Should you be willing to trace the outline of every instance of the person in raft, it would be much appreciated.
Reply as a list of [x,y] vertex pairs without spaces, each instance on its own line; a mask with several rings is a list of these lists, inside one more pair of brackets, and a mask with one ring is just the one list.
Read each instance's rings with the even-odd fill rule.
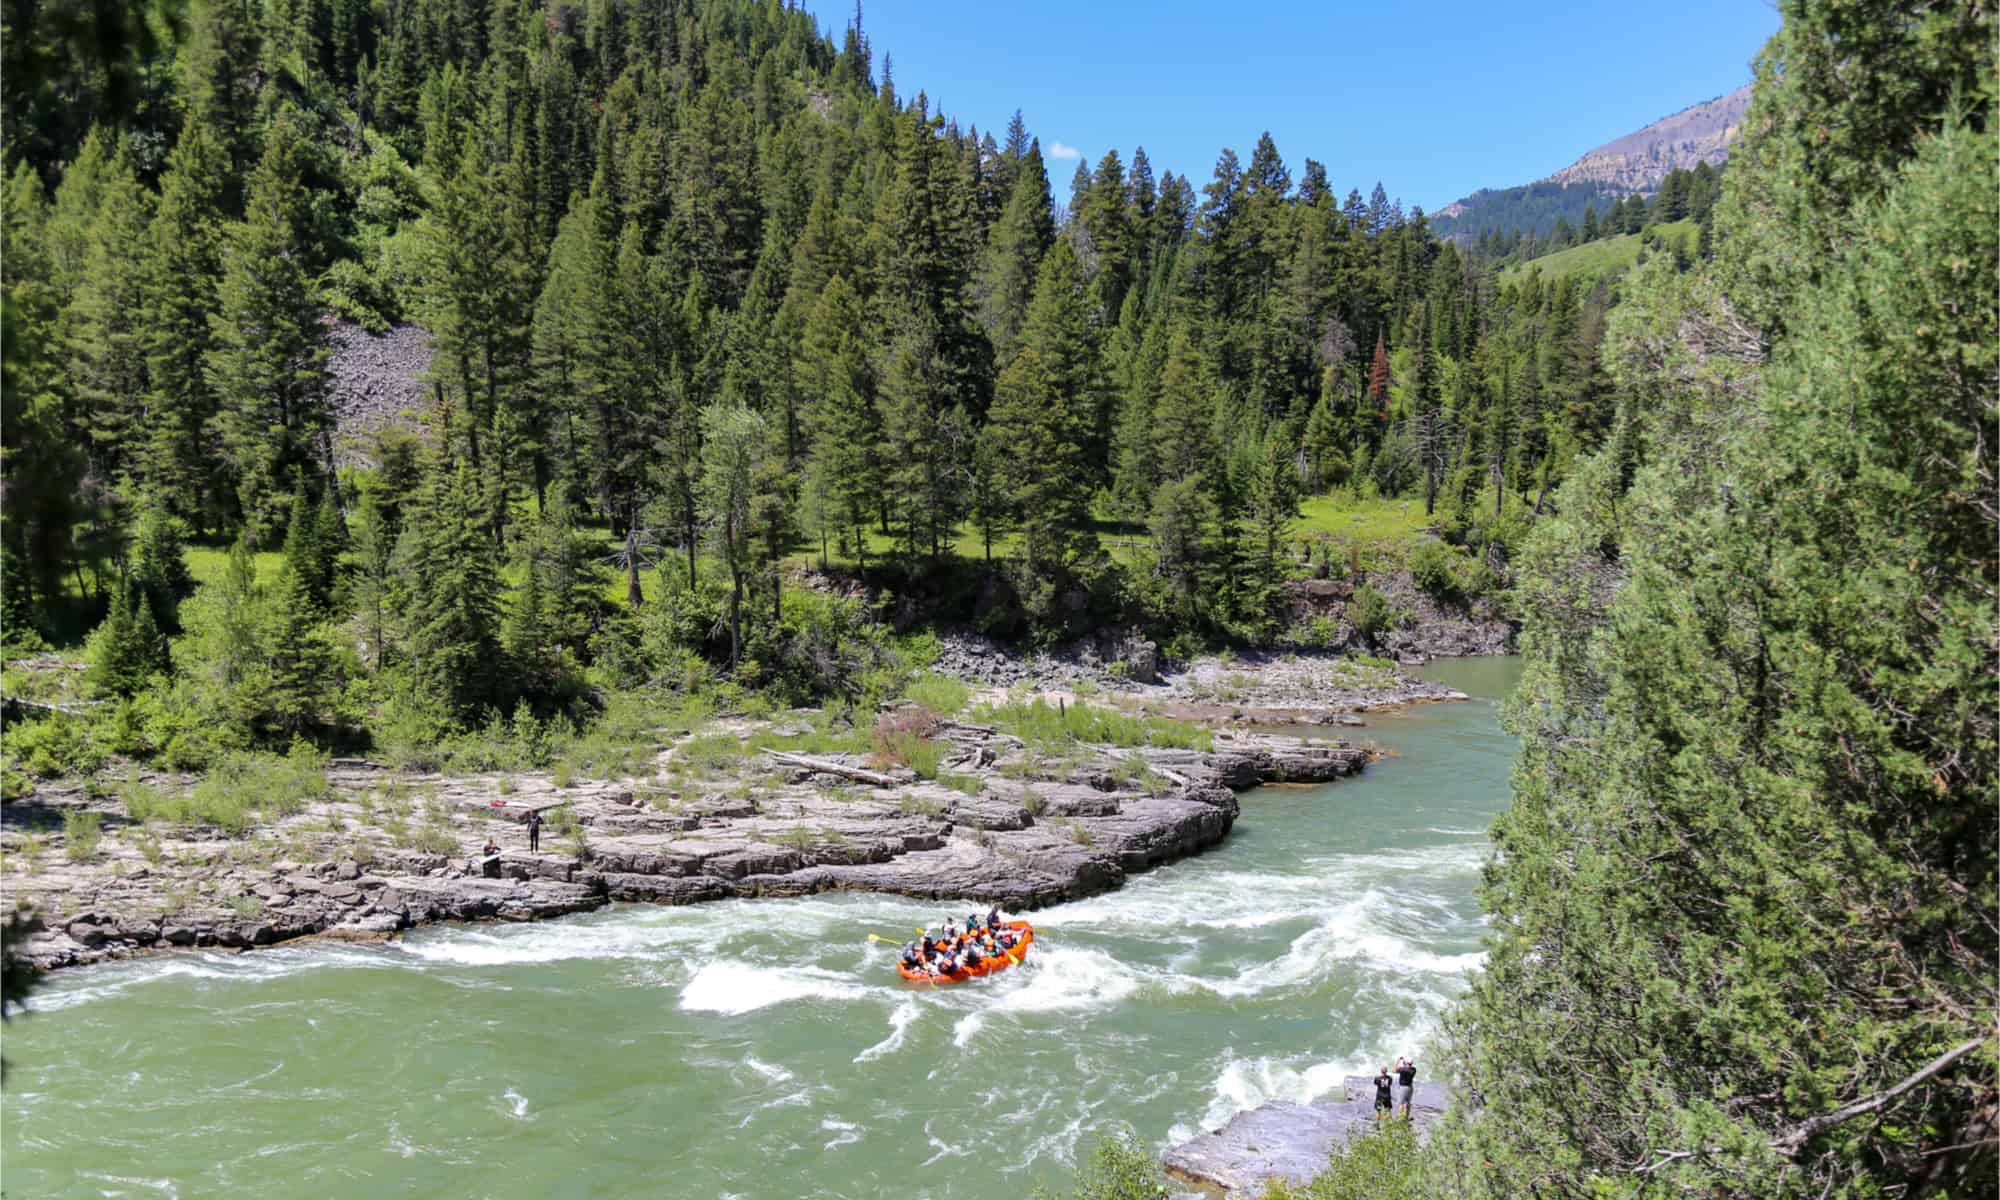
[[1393,1112],[1392,1091],[1392,1077],[1389,1067],[1384,1066],[1374,1081],[1376,1092],[1374,1108],[1374,1117],[1377,1122],[1383,1121],[1385,1115]]
[[1407,1120],[1411,1118],[1416,1070],[1415,1063],[1406,1056],[1398,1059],[1395,1067],[1397,1107],[1403,1119]]

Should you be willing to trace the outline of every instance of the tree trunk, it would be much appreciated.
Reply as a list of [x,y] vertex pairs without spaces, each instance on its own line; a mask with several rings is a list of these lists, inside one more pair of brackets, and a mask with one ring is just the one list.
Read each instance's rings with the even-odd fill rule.
[[732,554],[729,566],[732,578],[732,590],[730,610],[731,657],[730,662],[732,675],[737,668],[740,661],[740,612],[743,589],[742,575]]
[[689,576],[688,589],[690,593],[696,591],[696,557],[697,551],[695,535],[692,520],[684,523],[684,535],[686,544]]
[[643,599],[639,576],[639,557],[635,525],[628,528],[625,543],[625,551],[627,574],[627,596],[628,606],[636,612],[641,606]]

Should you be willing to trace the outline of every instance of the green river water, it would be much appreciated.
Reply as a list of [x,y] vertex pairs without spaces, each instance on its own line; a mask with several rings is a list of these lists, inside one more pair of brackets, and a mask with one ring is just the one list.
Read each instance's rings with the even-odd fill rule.
[[1128,1132],[1159,1149],[1268,1100],[1315,1098],[1399,1053],[1417,1052],[1481,955],[1476,887],[1488,823],[1503,804],[1512,743],[1497,727],[1495,703],[1517,674],[1513,659],[1442,663],[1425,673],[1476,698],[1371,720],[1363,734],[1403,754],[1330,787],[1253,792],[1221,848],[1136,878],[1118,892],[1032,914],[1039,933],[1028,966],[955,988],[911,990],[894,975],[890,947],[865,942],[868,931],[903,937],[947,908],[877,895],[609,910],[541,925],[429,927],[393,944],[157,957],[53,975],[4,1037],[11,1068],[0,1111],[0,1183],[8,1197],[1023,1197],[1037,1182],[1064,1183],[1096,1132]]

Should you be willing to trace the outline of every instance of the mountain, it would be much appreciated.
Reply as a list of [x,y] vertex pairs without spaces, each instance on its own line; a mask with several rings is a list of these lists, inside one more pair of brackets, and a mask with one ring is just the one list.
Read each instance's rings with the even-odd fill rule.
[[1594,149],[1547,178],[1559,184],[1594,183],[1620,194],[1650,191],[1673,168],[1692,168],[1702,162],[1719,165],[1726,157],[1728,145],[1738,133],[1752,90],[1748,84],[1726,95],[1690,107]]
[[1724,162],[1747,109],[1751,88],[1747,85],[1725,95],[1682,110],[1590,150],[1564,168],[1530,184],[1502,189],[1482,189],[1431,214],[1431,224],[1443,237],[1472,238],[1491,230],[1502,233],[1520,231],[1546,236],[1560,218],[1578,225],[1588,206],[1604,212],[1611,203],[1629,194],[1649,194],[1670,170]]

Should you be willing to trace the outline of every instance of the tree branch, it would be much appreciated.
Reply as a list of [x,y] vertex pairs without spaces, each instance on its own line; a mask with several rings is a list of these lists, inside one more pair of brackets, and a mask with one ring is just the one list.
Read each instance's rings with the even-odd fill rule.
[[1913,1089],[1921,1085],[1985,1043],[1989,1037],[1979,1037],[1960,1044],[1892,1087],[1828,1113],[1811,1118],[1776,1137],[1770,1148],[1788,1156],[1794,1156],[1811,1139],[1858,1116],[1883,1109]]

